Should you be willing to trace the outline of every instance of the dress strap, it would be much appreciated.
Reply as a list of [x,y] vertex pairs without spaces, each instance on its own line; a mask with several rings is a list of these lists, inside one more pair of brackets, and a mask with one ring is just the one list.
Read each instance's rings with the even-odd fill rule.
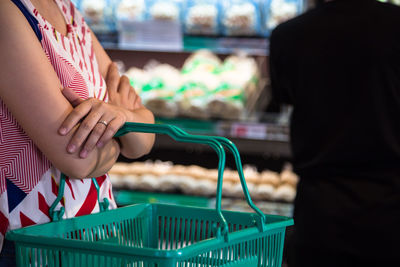
[[34,17],[20,0],[12,0],[13,3],[18,7],[29,23],[40,42],[42,39],[42,35],[40,30],[38,26],[38,20]]

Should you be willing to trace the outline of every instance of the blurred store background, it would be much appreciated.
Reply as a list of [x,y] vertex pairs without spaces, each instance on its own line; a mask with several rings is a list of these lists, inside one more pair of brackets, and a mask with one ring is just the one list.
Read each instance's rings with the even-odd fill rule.
[[[126,74],[147,107],[155,113],[157,123],[173,124],[192,134],[219,135],[229,138],[237,145],[244,165],[244,170],[250,192],[256,203],[265,213],[292,216],[292,202],[296,194],[297,175],[292,171],[289,144],[289,130],[290,106],[278,106],[271,97],[268,73],[268,39],[272,30],[279,24],[301,14],[312,7],[311,1],[302,0],[107,0],[71,0],[78,8],[112,59],[118,63],[120,72]],[[167,136],[158,135],[154,149],[150,154],[134,162],[121,158],[111,172],[119,206],[141,202],[165,202],[214,207],[217,172],[217,157],[211,149],[199,145],[178,143]],[[247,210],[233,158],[228,156],[223,189],[223,209]],[[385,1],[400,4],[399,0]]]

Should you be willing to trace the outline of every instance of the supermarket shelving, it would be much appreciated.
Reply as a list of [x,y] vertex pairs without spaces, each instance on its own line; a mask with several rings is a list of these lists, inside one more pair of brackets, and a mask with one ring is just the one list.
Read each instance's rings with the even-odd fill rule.
[[181,48],[173,47],[166,45],[164,46],[159,43],[155,44],[137,45],[133,44],[129,45],[122,45],[108,37],[104,37],[98,36],[104,48],[107,50],[135,51],[140,52],[148,51],[146,52],[182,53],[189,53],[201,49],[208,49],[215,53],[222,55],[228,55],[240,51],[252,56],[267,56],[268,54],[269,43],[268,38],[260,37],[220,37],[198,36],[192,36],[184,35]]

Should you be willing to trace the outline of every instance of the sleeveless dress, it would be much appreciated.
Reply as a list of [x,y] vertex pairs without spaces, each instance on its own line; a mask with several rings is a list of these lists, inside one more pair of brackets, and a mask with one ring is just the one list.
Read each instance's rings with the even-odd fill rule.
[[[28,137],[0,98],[0,251],[7,231],[31,225],[45,223],[50,221],[49,208],[57,197],[60,178],[60,173]],[[107,93],[105,81],[100,73],[94,52],[89,28],[81,15],[69,0],[55,0],[61,11],[67,23],[67,35],[64,36],[55,30],[38,12],[29,0],[18,0],[37,24],[35,32],[41,43],[44,52],[47,56],[63,86],[73,89],[81,98],[86,99],[92,96],[107,102]],[[64,219],[93,213],[99,211],[96,188],[91,179],[71,179],[67,178],[64,191],[64,197],[56,210],[62,205],[65,209]],[[100,188],[100,195],[101,199],[107,198],[110,203],[109,208],[116,208],[110,180],[107,174],[96,178]],[[32,27],[32,21],[25,14]]]

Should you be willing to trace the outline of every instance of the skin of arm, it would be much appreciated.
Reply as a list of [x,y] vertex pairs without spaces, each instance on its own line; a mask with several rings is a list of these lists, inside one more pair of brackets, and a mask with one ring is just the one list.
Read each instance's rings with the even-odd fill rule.
[[78,152],[68,153],[65,148],[78,126],[64,136],[60,136],[57,132],[61,124],[74,108],[61,93],[62,86],[54,70],[42,49],[40,44],[27,21],[16,6],[10,1],[0,1],[0,97],[19,124],[36,145],[53,164],[57,168],[71,178],[81,178],[101,176],[110,169],[118,157],[120,150],[118,143],[114,140],[106,144],[101,148],[95,148],[86,159],[79,158]]
[[[127,122],[154,123],[154,117],[152,113],[142,105],[140,99],[138,105],[129,106],[133,103],[123,103],[126,98],[120,90],[123,79],[128,80],[129,85],[129,79],[125,76],[119,77],[119,74],[114,74],[109,71],[113,63],[97,39],[95,35],[91,32],[94,50],[102,76],[106,79],[109,93],[109,101],[114,104],[125,107],[130,111],[127,116]],[[155,135],[146,133],[130,133],[119,138],[121,145],[121,154],[128,158],[137,158],[146,154],[149,153],[154,143]],[[120,84],[119,88],[116,91],[116,79],[118,79]],[[130,94],[135,93],[132,87]]]

